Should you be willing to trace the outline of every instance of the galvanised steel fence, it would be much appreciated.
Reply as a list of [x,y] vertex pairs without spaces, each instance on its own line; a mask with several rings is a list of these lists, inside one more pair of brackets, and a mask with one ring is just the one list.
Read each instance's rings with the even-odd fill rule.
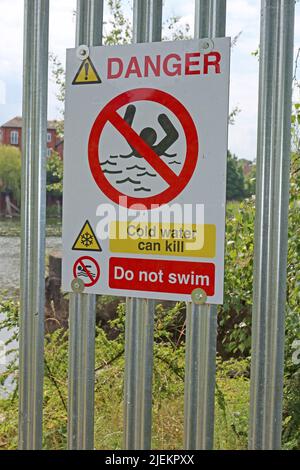
[[[289,186],[290,127],[295,0],[261,0],[261,25],[257,166],[256,213],[250,416],[249,449],[278,449],[281,445],[283,379],[284,317],[286,289],[287,226]],[[44,301],[46,185],[46,152],[49,0],[25,0],[24,37],[22,201],[22,231],[19,410],[19,449],[40,449],[42,444],[43,386]],[[188,303],[187,308],[184,445],[185,450],[213,448],[217,318],[217,306]],[[151,424],[154,316],[155,301],[128,297],[126,305],[125,371],[124,402],[124,449],[151,449]],[[69,326],[69,366],[68,449],[94,449],[94,374],[95,352],[95,295],[72,293],[70,297]],[[133,0],[133,43],[160,41],[162,28],[162,0]],[[103,18],[103,0],[77,0],[76,45],[96,46],[102,44]],[[226,0],[195,0],[195,38],[224,37],[226,28]]]

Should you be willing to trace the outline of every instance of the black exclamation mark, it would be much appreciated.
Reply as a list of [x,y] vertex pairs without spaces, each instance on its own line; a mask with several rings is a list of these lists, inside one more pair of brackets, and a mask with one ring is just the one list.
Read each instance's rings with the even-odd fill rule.
[[87,81],[89,77],[88,78],[89,68],[89,64],[87,61],[84,66],[85,68],[85,80]]

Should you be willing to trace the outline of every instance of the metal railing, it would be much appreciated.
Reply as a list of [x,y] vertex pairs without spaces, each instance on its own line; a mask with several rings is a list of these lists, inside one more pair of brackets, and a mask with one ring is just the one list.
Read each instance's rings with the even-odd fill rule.
[[[254,290],[251,391],[249,447],[253,449],[277,449],[281,443],[283,378],[284,316],[286,285],[287,223],[289,180],[290,126],[294,16],[294,0],[262,0],[258,136]],[[46,150],[49,0],[25,0],[24,35],[23,134],[22,183],[22,222],[19,415],[19,448],[24,449],[40,449],[42,445],[44,306],[46,175]],[[209,449],[213,447],[214,429],[214,399],[216,355],[217,307],[208,305],[200,306],[188,304],[187,311],[185,402],[185,432],[184,445],[186,449]],[[153,360],[153,335],[155,302],[142,299],[128,298],[126,316],[124,413],[124,449],[149,449],[151,445],[152,380]],[[70,294],[68,441],[68,449],[93,449],[94,443],[95,295]],[[133,7],[133,42],[161,41],[162,19],[162,0],[135,0]],[[102,45],[103,0],[77,0],[76,45]],[[226,0],[195,0],[195,38],[225,36]]]
[[46,152],[47,110],[48,54],[49,0],[25,0],[24,11],[24,79],[23,83],[22,184],[21,235],[20,315],[19,394],[19,449],[42,448],[42,414],[44,363],[43,358],[45,290],[45,230],[46,208]]
[[254,267],[254,294],[253,313],[250,424],[249,445],[251,449],[279,449],[281,445],[284,347],[284,329],[286,290],[289,184],[291,131],[291,98],[293,63],[294,17],[295,2],[291,0],[281,0],[274,2],[270,0],[262,0],[260,62],[257,173],[255,244]]
[[[68,448],[72,450],[79,449],[94,449],[94,412],[95,348],[95,329],[96,295],[80,293],[71,293],[69,308],[69,379],[68,426]],[[102,44],[103,24],[103,0],[77,0],[76,45],[98,46]]]
[[[151,449],[152,401],[153,345],[155,301],[146,299],[128,298],[126,305],[126,313],[125,364],[124,409],[124,449]],[[133,6],[133,43],[161,41],[162,15],[162,0],[135,0]]]
[[[213,448],[214,426],[214,415],[216,355],[217,321],[217,305],[197,305],[193,303],[187,303],[186,333],[185,401],[184,442],[185,448],[189,450],[198,449],[209,449]],[[208,0],[204,1],[196,0],[195,5],[195,38],[224,37],[226,26],[226,0]]]

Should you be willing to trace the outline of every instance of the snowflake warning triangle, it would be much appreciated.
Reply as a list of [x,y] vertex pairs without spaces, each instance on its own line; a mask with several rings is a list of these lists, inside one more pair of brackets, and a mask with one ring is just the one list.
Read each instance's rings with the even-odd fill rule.
[[87,59],[83,61],[72,83],[74,85],[90,84],[94,84],[101,83],[101,80],[90,58],[87,58]]
[[78,236],[73,245],[72,250],[95,251],[102,251],[101,247],[88,220],[87,220],[83,226]]

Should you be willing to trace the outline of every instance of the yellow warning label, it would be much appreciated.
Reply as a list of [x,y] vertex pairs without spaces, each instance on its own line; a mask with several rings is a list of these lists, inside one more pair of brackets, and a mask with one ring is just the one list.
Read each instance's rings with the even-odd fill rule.
[[72,83],[73,85],[92,84],[101,83],[101,80],[90,58],[87,58],[87,59],[83,61]]
[[102,250],[89,222],[87,221],[86,221],[81,230],[72,248],[72,250],[95,251],[102,251]]
[[183,224],[169,223],[171,224],[139,222],[134,221],[132,222],[114,222],[110,224],[110,248],[111,252],[140,254],[147,255],[162,255],[184,257],[215,258],[216,253],[216,226],[212,224],[205,224],[201,225],[191,224]]

